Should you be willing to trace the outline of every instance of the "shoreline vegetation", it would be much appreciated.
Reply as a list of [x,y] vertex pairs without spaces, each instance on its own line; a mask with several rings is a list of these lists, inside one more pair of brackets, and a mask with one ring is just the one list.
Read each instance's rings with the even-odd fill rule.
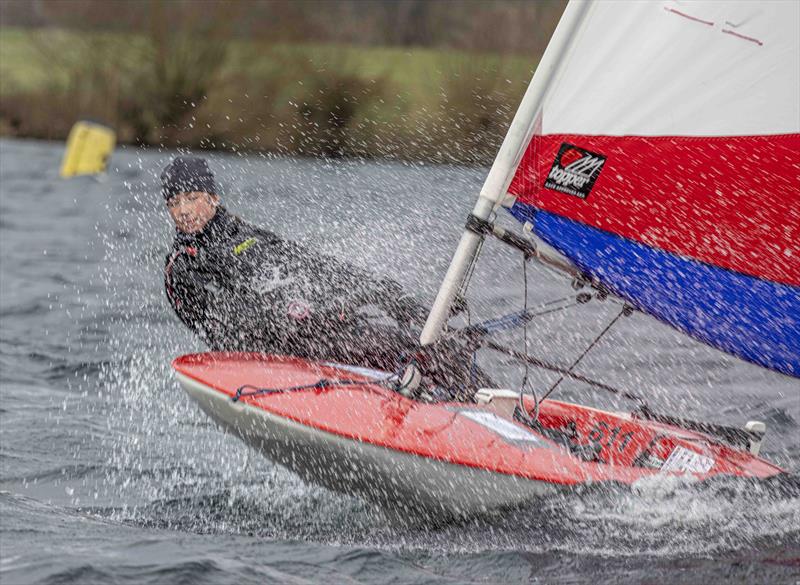
[[308,156],[388,158],[471,164],[491,163],[536,65],[536,58],[435,48],[362,46],[306,43],[272,43],[181,34],[147,35],[132,33],[2,27],[0,33],[0,136],[64,140],[74,122],[84,118],[108,125],[116,130],[119,143],[155,147],[270,152]]

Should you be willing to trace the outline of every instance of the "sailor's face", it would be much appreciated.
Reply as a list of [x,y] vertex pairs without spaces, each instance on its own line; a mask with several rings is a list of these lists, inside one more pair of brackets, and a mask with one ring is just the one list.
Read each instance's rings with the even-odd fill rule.
[[167,203],[168,210],[178,230],[184,233],[191,234],[200,232],[214,216],[219,202],[219,196],[203,192],[181,193],[170,198]]

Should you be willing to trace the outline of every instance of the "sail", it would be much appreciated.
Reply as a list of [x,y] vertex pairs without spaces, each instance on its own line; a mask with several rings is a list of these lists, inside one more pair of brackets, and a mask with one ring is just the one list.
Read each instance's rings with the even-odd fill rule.
[[588,4],[562,52],[529,128],[529,136],[507,191],[517,198],[510,212],[521,221],[530,222],[537,235],[632,305],[709,344],[753,362],[790,375],[800,376],[800,3],[794,0],[678,1],[605,1]]

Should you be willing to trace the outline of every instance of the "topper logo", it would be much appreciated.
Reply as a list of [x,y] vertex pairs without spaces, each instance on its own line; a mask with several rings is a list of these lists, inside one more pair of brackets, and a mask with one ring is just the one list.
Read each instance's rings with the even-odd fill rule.
[[584,158],[584,152],[576,148],[569,147],[562,152],[560,151],[558,158],[560,166],[565,168],[574,163]]
[[585,150],[568,143],[562,144],[544,184],[545,188],[576,196],[585,199],[589,194],[606,161],[605,156]]

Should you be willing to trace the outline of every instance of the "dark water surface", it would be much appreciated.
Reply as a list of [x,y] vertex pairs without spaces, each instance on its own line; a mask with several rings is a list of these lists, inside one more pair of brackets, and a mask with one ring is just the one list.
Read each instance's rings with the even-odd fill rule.
[[[444,527],[403,527],[370,504],[306,484],[215,429],[178,388],[169,364],[176,355],[202,349],[172,315],[163,293],[162,266],[172,233],[157,188],[157,175],[170,153],[120,150],[107,177],[60,180],[57,175],[62,145],[0,140],[0,583],[521,583],[796,583],[800,577],[800,489],[796,480],[760,483],[728,480],[699,485],[677,480],[645,482],[631,490],[594,489],[531,503],[524,509]],[[220,175],[229,208],[252,221],[398,279],[429,302],[436,290],[486,169],[214,155],[212,164]],[[641,314],[623,320],[582,363],[580,372],[648,396],[654,407],[678,414],[738,425],[755,418],[770,425],[763,455],[796,474],[800,471],[800,401],[797,381],[739,361],[694,342]],[[606,301],[554,315],[531,329],[531,352],[568,364],[619,309]],[[483,318],[521,307],[520,257],[488,243],[471,290],[474,314]],[[566,280],[534,266],[529,271],[531,303],[556,298],[571,291]],[[610,406],[621,406],[576,384],[564,384],[559,396]],[[512,386],[519,382],[520,369],[485,355],[486,366]],[[554,378],[536,372],[536,382],[542,386]]]

